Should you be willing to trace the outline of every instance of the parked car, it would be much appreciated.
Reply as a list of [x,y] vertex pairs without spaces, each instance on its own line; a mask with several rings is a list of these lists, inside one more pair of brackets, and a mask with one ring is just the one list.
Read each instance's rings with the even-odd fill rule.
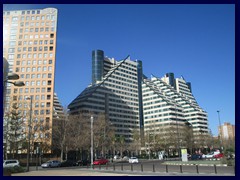
[[91,163],[89,162],[91,161],[85,160],[79,160],[74,164],[77,166],[85,166]]
[[215,151],[210,153],[209,153],[205,155],[202,155],[202,158],[213,158],[215,154],[216,155],[220,153],[219,151]]
[[62,162],[61,163],[61,167],[67,167],[76,166],[76,162],[72,160],[66,160]]
[[214,158],[223,158],[224,154],[223,153],[219,153],[219,154],[214,155]]
[[138,158],[134,157],[130,157],[129,159],[129,163],[138,163],[138,161],[139,163]]
[[62,166],[61,165],[61,162],[57,160],[51,160],[47,161],[47,162],[42,164],[41,167],[44,168],[58,167]]
[[200,154],[192,154],[190,159],[193,160],[197,160],[202,159],[202,155]]
[[9,160],[3,160],[3,168],[6,168],[11,167],[9,168],[14,167],[19,167],[20,165],[19,161],[15,159],[11,159]]
[[120,159],[120,156],[116,155],[114,157],[115,161],[116,159]]
[[107,159],[103,158],[99,159],[98,159],[94,161],[93,162],[94,165],[104,165],[108,163],[109,161]]

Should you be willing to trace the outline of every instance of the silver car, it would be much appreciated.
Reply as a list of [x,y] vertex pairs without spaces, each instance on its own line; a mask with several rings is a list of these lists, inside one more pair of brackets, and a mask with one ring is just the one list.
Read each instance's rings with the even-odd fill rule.
[[4,160],[3,163],[3,168],[14,167],[19,167],[20,165],[18,160],[14,159],[9,159],[11,160]]
[[44,168],[58,167],[62,166],[61,165],[61,162],[57,160],[51,160],[47,161],[47,162],[42,164],[41,167]]

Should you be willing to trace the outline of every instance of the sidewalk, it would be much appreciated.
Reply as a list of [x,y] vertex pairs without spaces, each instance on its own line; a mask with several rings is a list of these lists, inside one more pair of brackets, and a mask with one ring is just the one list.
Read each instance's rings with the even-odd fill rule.
[[220,174],[206,174],[186,173],[162,173],[144,172],[137,172],[123,171],[125,172],[119,171],[115,171],[99,170],[93,169],[95,170],[90,169],[86,170],[87,169],[64,169],[58,170],[60,169],[56,169],[52,170],[47,170],[33,171],[21,173],[12,174],[12,176],[235,176],[230,174],[226,175]]
[[93,170],[89,170],[73,169],[65,169],[61,170],[57,169],[55,170],[47,170],[33,171],[21,173],[16,173],[11,175],[14,176],[142,176],[140,175],[135,174],[119,173],[105,172]]

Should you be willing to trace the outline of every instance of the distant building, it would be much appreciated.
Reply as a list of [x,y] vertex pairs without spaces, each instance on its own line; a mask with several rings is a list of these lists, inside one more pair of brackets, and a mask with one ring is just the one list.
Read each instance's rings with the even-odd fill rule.
[[222,125],[220,126],[218,126],[218,132],[219,136],[220,136],[224,139],[231,139],[235,138],[235,125],[231,125],[230,123],[226,122]]

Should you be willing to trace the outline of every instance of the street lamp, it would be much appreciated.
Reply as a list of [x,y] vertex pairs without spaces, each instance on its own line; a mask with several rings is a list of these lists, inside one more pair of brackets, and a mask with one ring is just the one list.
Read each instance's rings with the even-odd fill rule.
[[15,86],[19,86],[17,87],[24,86],[25,85],[23,81],[18,81],[10,82],[12,81],[7,81],[5,82],[10,83],[14,85]]
[[176,121],[177,127],[177,142],[178,148],[177,147],[178,150],[178,154],[180,159],[180,148],[179,137],[179,133],[178,122],[177,117],[178,119],[177,112],[176,101],[174,101],[175,103],[174,102],[175,108]]
[[32,128],[31,126],[32,118],[32,96],[28,97],[25,99],[30,100],[30,113],[29,117],[28,130],[28,140],[27,155],[27,168],[26,170],[28,173],[29,169],[29,161],[30,147],[31,132]]
[[93,167],[93,116],[91,116],[91,167]]
[[217,110],[219,123],[219,141],[220,149],[223,150],[222,143],[222,135],[220,134],[222,134],[221,130],[222,132],[221,128],[222,130],[221,125],[220,116],[220,112],[221,111]]

